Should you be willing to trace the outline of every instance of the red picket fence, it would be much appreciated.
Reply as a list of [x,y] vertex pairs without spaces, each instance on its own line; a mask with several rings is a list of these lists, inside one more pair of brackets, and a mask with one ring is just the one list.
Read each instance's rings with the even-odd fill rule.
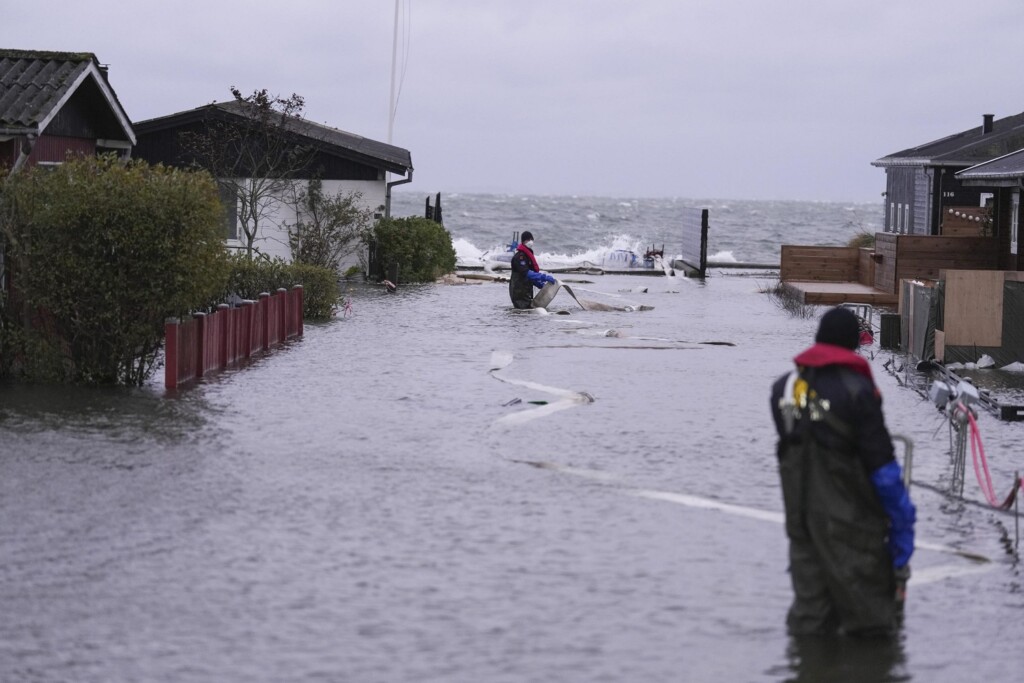
[[222,303],[214,313],[198,313],[188,320],[168,319],[165,324],[165,387],[175,388],[182,383],[224,369],[293,337],[300,337],[303,333],[303,288],[296,285],[292,290],[279,289],[274,295],[263,293],[257,301],[245,301],[235,308]]

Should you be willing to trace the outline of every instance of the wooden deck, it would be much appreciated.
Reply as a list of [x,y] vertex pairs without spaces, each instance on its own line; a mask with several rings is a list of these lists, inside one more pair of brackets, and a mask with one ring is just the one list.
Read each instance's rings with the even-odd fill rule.
[[837,305],[847,303],[869,304],[873,306],[896,306],[898,302],[898,295],[889,293],[855,282],[799,281],[785,281],[780,284],[801,302],[806,304],[825,305]]

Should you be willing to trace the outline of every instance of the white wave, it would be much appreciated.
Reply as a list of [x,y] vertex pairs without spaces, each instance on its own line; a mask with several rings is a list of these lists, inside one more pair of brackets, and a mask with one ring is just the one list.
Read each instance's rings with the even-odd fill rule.
[[738,263],[738,261],[735,257],[732,251],[720,251],[708,257],[708,263]]
[[480,249],[464,238],[454,238],[452,242],[456,255],[457,262],[462,263],[472,263],[481,261],[485,250]]

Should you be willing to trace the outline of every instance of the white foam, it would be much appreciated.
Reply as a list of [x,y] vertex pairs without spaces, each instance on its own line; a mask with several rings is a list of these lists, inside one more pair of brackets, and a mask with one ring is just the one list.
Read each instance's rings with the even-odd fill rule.
[[735,257],[732,251],[720,251],[708,257],[708,263],[737,263],[738,261]]

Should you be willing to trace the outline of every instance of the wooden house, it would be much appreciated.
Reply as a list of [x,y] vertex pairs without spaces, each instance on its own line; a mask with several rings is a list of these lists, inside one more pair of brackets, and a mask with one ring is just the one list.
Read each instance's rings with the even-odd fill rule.
[[1024,186],[1024,143],[1019,150],[955,173],[957,181],[967,188],[974,189],[991,198],[987,202],[988,213],[986,220],[992,234],[996,237],[998,246],[998,268],[1011,271],[1024,270],[1024,259],[1020,258],[1021,247],[1019,243],[1022,212],[1021,190]]
[[[391,186],[411,182],[413,170],[410,152],[405,149],[292,116],[282,127],[290,143],[309,151],[310,160],[304,173],[290,179],[289,190],[274,198],[259,225],[254,246],[261,254],[291,260],[286,227],[297,219],[295,207],[288,200],[296,188],[300,189],[315,175],[321,179],[324,195],[331,196],[341,193],[360,193],[363,207],[374,211],[378,217],[390,215]],[[233,101],[213,104],[134,124],[138,139],[134,155],[149,162],[179,167],[191,167],[196,161],[183,137],[188,134],[206,134],[214,126],[242,126],[250,114],[244,102]],[[239,221],[237,197],[226,191],[226,238],[229,247],[242,248],[246,246]],[[388,173],[403,177],[389,183]]]
[[[1024,274],[1019,256],[1019,232],[1022,219],[1021,190],[1024,185],[1024,148],[957,172],[956,180],[962,187],[972,189],[990,198],[986,202],[989,239],[993,244],[994,259],[991,269],[976,270],[964,269],[943,271],[935,282],[908,282],[903,285],[901,313],[905,332],[905,348],[921,359],[933,358],[942,362],[976,362],[983,356],[989,356],[997,367],[1024,361]],[[951,207],[944,218],[948,221],[956,218]]]
[[[0,174],[15,173],[29,165],[60,164],[71,154],[89,155],[112,152],[128,157],[136,140],[131,123],[108,81],[106,66],[101,65],[94,54],[0,49]],[[9,288],[10,274],[4,266],[4,244],[0,237],[0,290]]]
[[997,120],[990,114],[983,115],[981,125],[940,139],[893,153],[874,161],[872,165],[885,169],[886,177],[884,232],[911,235],[932,235],[955,234],[964,227],[955,214],[969,212],[983,220],[986,216],[984,208],[989,195],[983,188],[965,185],[958,176],[958,172],[1015,151],[1024,148],[1024,112]]
[[94,54],[0,49],[0,166],[13,173],[28,164],[60,163],[70,154],[93,154],[110,151],[127,157],[136,141],[132,125],[108,81],[107,67],[100,64]]
[[988,149],[986,153],[1016,145],[1015,150],[955,172],[951,186],[960,188],[958,197],[979,198],[973,205],[941,205],[939,232],[960,243],[945,247],[950,259],[955,251],[966,252],[962,240],[981,240],[972,249],[987,257],[973,267],[962,265],[942,268],[933,278],[902,281],[900,306],[903,348],[919,358],[950,362],[973,363],[987,355],[997,367],[1024,361],[1024,274],[1019,256],[1019,232],[1022,219],[1021,190],[1024,185],[1024,142],[1007,128],[1001,141]]

